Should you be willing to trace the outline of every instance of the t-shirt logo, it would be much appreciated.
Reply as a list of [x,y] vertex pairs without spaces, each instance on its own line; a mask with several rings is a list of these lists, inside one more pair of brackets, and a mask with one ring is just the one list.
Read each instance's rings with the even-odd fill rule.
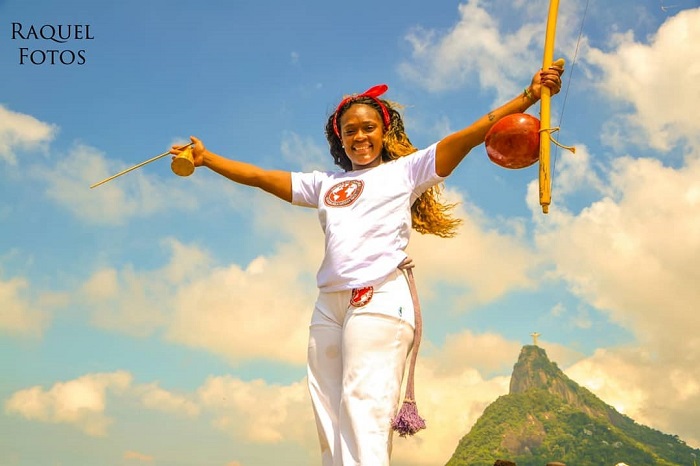
[[344,207],[350,205],[359,197],[363,190],[364,184],[361,180],[347,180],[339,183],[330,188],[324,197],[324,203],[330,207]]

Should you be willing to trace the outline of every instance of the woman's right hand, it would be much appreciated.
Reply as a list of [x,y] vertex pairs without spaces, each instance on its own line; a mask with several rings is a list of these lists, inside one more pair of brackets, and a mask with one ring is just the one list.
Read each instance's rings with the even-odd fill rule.
[[[195,167],[202,166],[204,162],[205,155],[207,151],[204,145],[201,140],[193,136],[190,136],[191,143],[193,143],[192,147],[193,161]],[[170,151],[174,156],[178,156],[184,150],[181,145],[173,145]]]

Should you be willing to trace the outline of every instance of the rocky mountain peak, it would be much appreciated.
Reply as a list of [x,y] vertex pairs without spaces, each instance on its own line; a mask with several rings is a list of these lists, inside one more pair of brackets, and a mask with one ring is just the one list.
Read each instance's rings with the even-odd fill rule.
[[548,358],[544,349],[534,345],[526,345],[521,350],[518,360],[515,364],[510,383],[509,394],[523,393],[534,388],[548,389],[558,380],[566,378],[562,371],[553,363]]

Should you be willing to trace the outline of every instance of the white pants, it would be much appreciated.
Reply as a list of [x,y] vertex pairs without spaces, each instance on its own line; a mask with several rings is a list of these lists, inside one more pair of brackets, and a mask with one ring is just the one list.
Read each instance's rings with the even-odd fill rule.
[[407,282],[402,272],[398,271],[383,283],[374,287],[369,302],[358,308],[350,304],[353,295],[351,291],[320,293],[311,320],[308,353],[308,383],[319,435],[323,466],[388,466],[391,452],[392,433],[390,424],[397,411],[406,360],[413,341],[413,306]]

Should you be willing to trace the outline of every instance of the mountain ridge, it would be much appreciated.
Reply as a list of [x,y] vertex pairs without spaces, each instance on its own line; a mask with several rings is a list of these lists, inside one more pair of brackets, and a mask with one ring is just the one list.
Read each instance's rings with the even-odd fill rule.
[[499,458],[516,462],[518,466],[542,466],[549,462],[556,461],[579,466],[599,466],[623,463],[635,466],[666,466],[693,465],[696,457],[700,455],[700,450],[690,448],[679,438],[639,424],[601,400],[597,396],[568,377],[547,356],[545,350],[536,345],[526,345],[522,349],[512,373],[508,395],[503,395],[487,407],[472,428],[461,440],[446,466],[490,466]]

